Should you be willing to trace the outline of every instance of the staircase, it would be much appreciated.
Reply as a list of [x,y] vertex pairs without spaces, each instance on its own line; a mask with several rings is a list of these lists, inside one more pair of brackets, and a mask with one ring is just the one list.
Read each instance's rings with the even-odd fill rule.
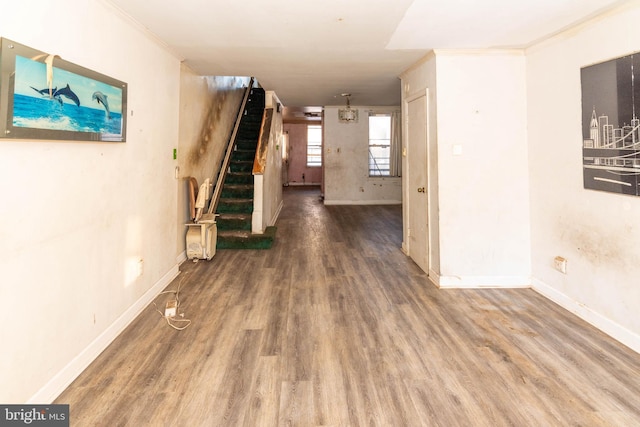
[[267,249],[271,247],[275,236],[275,227],[267,227],[264,234],[251,234],[252,222],[254,183],[252,171],[265,105],[265,91],[261,88],[253,88],[250,93],[246,108],[239,125],[234,150],[231,156],[229,170],[226,175],[217,209],[217,249]]

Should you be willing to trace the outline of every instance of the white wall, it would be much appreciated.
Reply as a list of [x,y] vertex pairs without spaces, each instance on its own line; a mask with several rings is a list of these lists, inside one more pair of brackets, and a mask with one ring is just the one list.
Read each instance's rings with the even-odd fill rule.
[[[470,51],[436,50],[402,74],[403,102],[428,88],[428,160],[429,212],[430,277],[439,287],[512,287],[529,286],[531,282],[526,124],[526,100],[525,59],[523,54],[509,51]],[[405,240],[408,221],[405,207]]]
[[277,95],[272,91],[266,91],[265,109],[274,109],[266,154],[266,162],[263,174],[254,174],[254,209],[252,217],[252,233],[263,233],[267,226],[273,226],[276,222],[283,205],[282,178],[282,154],[283,124],[282,109]]
[[[640,216],[640,198],[584,189],[582,176],[581,89],[579,68],[638,51],[640,44],[640,2],[634,1],[615,11],[527,51],[528,128],[531,194],[532,262],[534,288],[640,352],[640,317],[637,312],[640,301],[640,228],[637,221]],[[553,258],[558,255],[568,258],[567,275],[553,270]]]
[[274,108],[272,128],[267,155],[267,162],[264,175],[265,193],[264,204],[264,226],[274,226],[283,206],[282,174],[283,126],[282,106],[279,99],[275,93],[271,91],[266,91],[266,108]]
[[522,52],[500,51],[436,51],[439,204],[440,226],[440,286],[527,286],[531,284],[529,215],[529,182],[527,156],[525,58]]
[[[438,156],[437,95],[436,55],[432,52],[401,75],[403,90],[402,94],[403,116],[408,118],[407,102],[417,96],[427,93],[427,157],[428,165],[424,165],[428,170],[427,178],[428,212],[428,221],[429,273],[430,277],[435,281],[439,280],[440,266],[439,201]],[[407,183],[407,173],[402,176],[403,184],[403,249],[406,253],[411,248],[407,248],[409,220],[409,211],[407,203],[410,197],[408,193],[410,189]],[[407,121],[403,120],[403,151],[406,155],[408,127]],[[403,170],[408,171],[408,157],[403,154]]]
[[338,119],[338,110],[345,107],[337,106],[326,106],[324,112],[324,139],[323,143],[324,155],[324,190],[325,204],[400,204],[402,199],[401,178],[391,178],[369,177],[368,166],[368,111],[384,113],[400,109],[396,107],[383,108],[379,107],[352,106],[359,111],[359,121],[355,123],[340,123]]
[[[0,403],[49,402],[94,358],[147,303],[150,298],[177,274],[176,219],[177,181],[174,177],[172,150],[178,142],[180,63],[102,2],[95,0],[33,0],[5,4],[0,17],[2,36],[128,83],[128,126],[126,143],[0,140],[0,300],[3,308],[0,313],[2,351],[0,355]],[[69,25],[70,12],[74,18]]]

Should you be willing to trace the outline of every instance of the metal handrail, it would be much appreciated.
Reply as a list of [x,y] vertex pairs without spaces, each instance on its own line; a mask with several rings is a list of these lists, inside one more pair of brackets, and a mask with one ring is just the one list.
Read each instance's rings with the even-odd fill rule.
[[223,162],[221,166],[207,213],[210,214],[214,213],[217,208],[222,191],[223,186],[229,166],[231,156],[234,150],[238,129],[246,108],[246,105],[254,83],[254,78],[251,77],[249,84],[245,91],[232,133],[231,134]]

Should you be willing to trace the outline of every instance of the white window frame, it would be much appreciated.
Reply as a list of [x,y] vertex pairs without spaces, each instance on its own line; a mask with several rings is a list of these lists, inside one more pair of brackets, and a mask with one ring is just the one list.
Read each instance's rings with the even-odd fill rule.
[[[390,171],[391,151],[391,113],[370,113],[368,120],[368,128],[369,132],[368,143],[368,173],[370,178],[391,177]],[[371,134],[372,119],[377,117],[387,117],[389,121],[388,139],[372,139]],[[387,157],[376,156],[375,152],[386,147],[387,151]]]
[[[322,125],[307,125],[307,137],[306,160],[306,167],[322,167]],[[310,130],[319,130],[320,139],[315,141],[310,138]]]

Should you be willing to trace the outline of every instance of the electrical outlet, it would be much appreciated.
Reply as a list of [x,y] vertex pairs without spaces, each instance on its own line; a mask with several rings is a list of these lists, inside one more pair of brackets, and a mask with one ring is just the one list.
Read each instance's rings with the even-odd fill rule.
[[170,300],[166,302],[165,311],[165,317],[170,318],[172,318],[176,316],[177,312],[177,300],[173,299],[175,300]]
[[566,258],[560,256],[556,256],[554,259],[554,265],[555,269],[564,274],[568,273],[567,272],[567,259],[564,259]]

